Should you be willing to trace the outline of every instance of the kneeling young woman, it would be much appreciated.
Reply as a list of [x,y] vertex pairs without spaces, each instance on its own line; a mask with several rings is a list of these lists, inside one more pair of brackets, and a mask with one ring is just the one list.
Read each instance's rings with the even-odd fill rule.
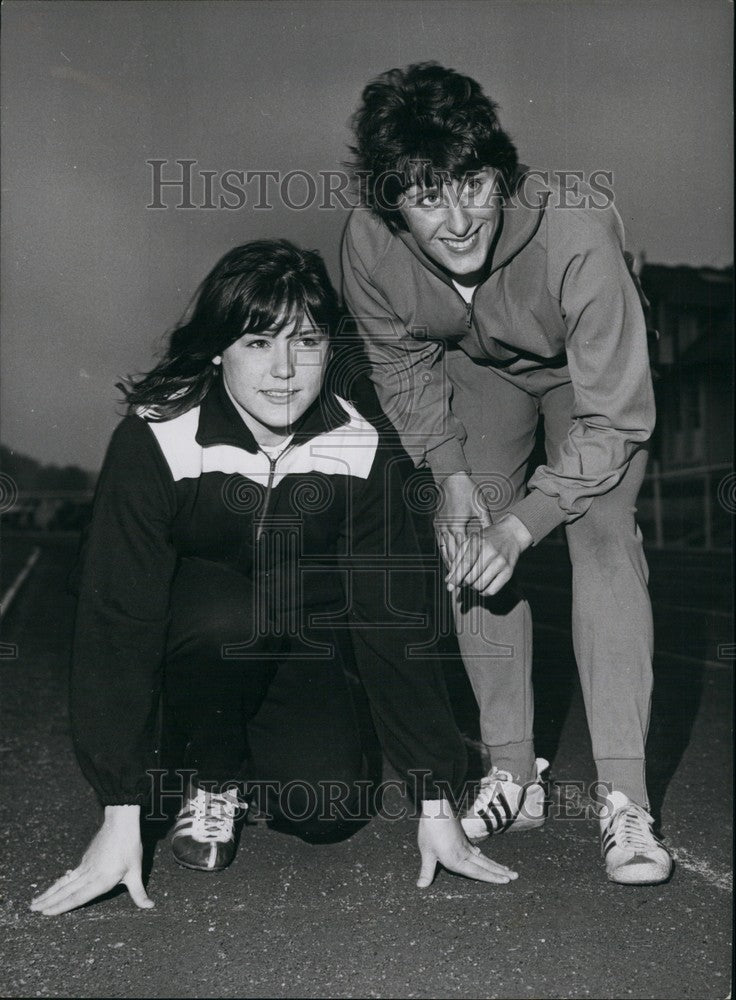
[[[204,280],[189,316],[171,335],[165,357],[151,372],[124,389],[129,410],[113,435],[98,483],[93,518],[83,551],[73,658],[71,705],[73,740],[82,769],[104,805],[104,821],[78,864],[33,901],[32,909],[51,916],[81,905],[123,883],[139,907],[153,906],[142,883],[140,817],[158,770],[158,706],[163,695],[167,731],[176,733],[191,780],[173,832],[172,849],[180,865],[207,871],[225,868],[235,855],[235,817],[247,807],[242,776],[268,790],[266,805],[276,826],[315,842],[349,835],[363,772],[361,745],[345,668],[355,668],[362,682],[384,753],[415,793],[419,807],[420,887],[430,885],[438,861],[451,871],[488,882],[509,882],[516,873],[491,861],[469,844],[443,793],[457,792],[464,778],[465,756],[437,661],[406,656],[413,623],[426,620],[427,606],[415,580],[420,548],[402,496],[408,460],[390,439],[333,390],[330,365],[337,314],[337,300],[320,256],[283,241],[255,241],[228,252]],[[319,790],[343,788],[341,811],[325,812]]]

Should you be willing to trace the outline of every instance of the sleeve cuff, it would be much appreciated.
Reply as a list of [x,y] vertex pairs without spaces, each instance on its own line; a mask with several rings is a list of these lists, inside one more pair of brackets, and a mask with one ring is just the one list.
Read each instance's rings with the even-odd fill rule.
[[470,467],[465,457],[462,445],[458,438],[452,437],[426,453],[426,461],[434,476],[436,481],[442,481],[450,475],[459,472],[471,473]]
[[113,807],[130,806],[139,806],[144,807],[147,803],[147,796],[143,794],[128,795],[124,794],[114,795],[98,795],[100,803],[103,808],[109,806]]
[[557,500],[554,496],[549,496],[534,488],[507,512],[516,516],[525,526],[532,537],[532,544],[536,545],[553,530],[567,519],[565,512],[561,509]]

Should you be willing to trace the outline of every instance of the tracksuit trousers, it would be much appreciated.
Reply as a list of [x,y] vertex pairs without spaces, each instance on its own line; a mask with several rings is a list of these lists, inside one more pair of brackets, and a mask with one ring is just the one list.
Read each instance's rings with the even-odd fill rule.
[[[635,518],[637,498],[646,468],[647,450],[636,451],[622,480],[613,490],[594,499],[586,513],[565,527],[573,573],[572,634],[598,778],[648,808],[645,780],[645,743],[649,720],[652,685],[653,626],[642,540]],[[446,351],[448,376],[454,388],[452,410],[468,430],[465,451],[474,481],[486,484],[485,494],[493,521],[498,520],[523,493],[528,461],[533,449],[538,419],[543,416],[548,460],[552,464],[571,426],[574,398],[567,368],[548,368],[517,375],[472,360],[458,349]],[[532,621],[528,604],[511,581],[496,597],[484,598],[464,587],[455,599],[456,626],[461,653],[480,708],[482,739],[490,751],[492,763],[524,782],[533,775]]]
[[242,574],[223,565],[198,558],[183,558],[172,587],[171,616],[165,667],[165,722],[168,747],[186,748],[176,765],[194,771],[194,783],[206,788],[243,781],[264,791],[259,804],[273,816],[275,826],[311,841],[340,839],[354,830],[358,813],[356,781],[365,776],[360,732],[345,671],[345,657],[338,632],[316,628],[310,636],[254,635],[254,623],[258,617],[252,582]]

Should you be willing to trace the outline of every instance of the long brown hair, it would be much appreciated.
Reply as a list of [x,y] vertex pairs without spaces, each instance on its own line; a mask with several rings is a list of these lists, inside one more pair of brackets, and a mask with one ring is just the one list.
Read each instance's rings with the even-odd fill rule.
[[278,330],[293,320],[300,324],[305,313],[314,324],[334,336],[338,320],[338,301],[322,258],[316,251],[304,250],[285,240],[255,240],[233,249],[223,256],[201,284],[189,316],[171,332],[164,358],[147,374],[116,384],[125,397],[130,412],[143,412],[150,420],[166,420],[185,412],[200,403],[219,375],[219,368],[211,360],[246,333],[257,333],[267,329]]

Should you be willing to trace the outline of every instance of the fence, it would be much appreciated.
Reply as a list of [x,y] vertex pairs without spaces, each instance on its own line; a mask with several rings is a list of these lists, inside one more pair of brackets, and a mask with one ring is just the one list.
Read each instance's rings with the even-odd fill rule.
[[83,492],[59,491],[55,493],[45,491],[31,492],[25,491],[15,495],[2,513],[2,531],[77,531],[84,527],[90,516],[93,496],[91,491]]
[[643,485],[638,504],[638,519],[650,548],[689,548],[705,550],[729,550],[732,542],[733,515],[736,510],[734,491],[736,481],[731,464],[717,464],[684,469],[661,471],[659,464],[655,459]]

